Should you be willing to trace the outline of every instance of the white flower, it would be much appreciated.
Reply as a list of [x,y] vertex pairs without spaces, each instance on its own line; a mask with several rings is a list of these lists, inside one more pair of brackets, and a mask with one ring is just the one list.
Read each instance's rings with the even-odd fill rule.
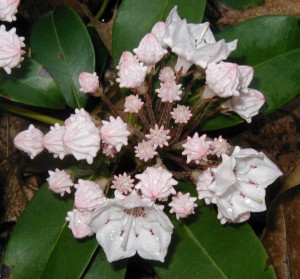
[[200,160],[207,160],[207,156],[209,153],[209,149],[210,141],[206,141],[205,138],[206,138],[206,134],[205,134],[200,137],[199,136],[197,132],[196,132],[192,138],[188,136],[186,143],[183,144],[184,150],[181,155],[187,155],[187,163],[190,163],[193,159],[198,165],[200,162]]
[[234,63],[221,62],[218,64],[212,63],[208,64],[206,71],[206,81],[208,86],[214,93],[220,97],[224,98],[232,96],[239,96],[241,91],[249,86],[253,76],[253,68],[249,66],[240,66]]
[[[251,212],[258,212],[266,210],[265,199],[265,188],[276,180],[282,173],[262,152],[258,152],[253,149],[242,149],[236,146],[230,158],[227,154],[222,154],[222,163],[216,168],[212,170],[213,180],[206,190],[211,191],[209,195],[203,193],[202,197],[211,198],[208,196],[213,193],[214,197],[210,200],[218,205],[218,217],[223,224],[227,222],[242,222],[249,218]],[[200,197],[201,190],[197,183],[197,189]],[[210,184],[208,180],[206,184]]]
[[175,6],[171,11],[166,20],[166,34],[164,41],[178,57],[177,63],[175,67],[176,71],[179,71],[182,67],[182,72],[185,74],[193,63],[205,69],[208,63],[217,63],[227,58],[230,53],[231,52],[236,49],[237,40],[227,43],[223,40],[216,42],[212,32],[210,31],[208,23],[198,24],[187,24],[186,20],[181,20],[177,12],[177,7]]
[[161,60],[163,56],[167,53],[167,50],[163,49],[160,43],[154,34],[150,33],[147,33],[142,39],[139,44],[138,48],[136,48],[132,51],[136,54],[140,61],[141,61],[148,67],[148,71],[150,71],[152,67],[154,67],[157,62]]
[[31,124],[27,130],[23,131],[17,135],[14,139],[14,144],[18,149],[23,151],[27,153],[30,157],[32,160],[36,156],[43,151],[44,148],[42,143],[44,134],[38,129],[34,127],[35,126]]
[[148,198],[152,200],[161,199],[167,198],[170,194],[176,194],[176,190],[172,187],[179,183],[174,179],[172,178],[172,174],[164,168],[160,167],[147,167],[145,171],[141,174],[137,174],[135,177],[141,181],[136,184],[135,188],[141,190],[143,196]]
[[2,21],[6,21],[11,22],[16,20],[16,18],[15,14],[16,14],[18,10],[17,9],[20,3],[20,0],[1,0],[0,3],[0,20]]
[[123,196],[116,190],[116,197],[106,206],[95,211],[93,214],[89,225],[96,234],[97,240],[103,249],[109,262],[117,261],[117,260],[130,257],[138,253],[143,259],[156,260],[163,262],[167,252],[173,230],[173,226],[165,213],[156,205],[150,200],[137,195],[136,191],[132,191],[129,196]]
[[251,122],[252,118],[253,117],[258,114],[259,110],[263,105],[265,103],[265,99],[263,94],[257,90],[248,88],[247,91],[243,92],[238,96],[234,96],[229,100],[222,104],[222,107],[228,110],[236,112],[239,116],[246,120],[249,124]]
[[7,74],[11,74],[11,69],[15,67],[19,67],[24,58],[21,56],[26,52],[22,50],[20,49],[26,45],[22,42],[24,41],[24,37],[18,37],[16,34],[16,30],[17,29],[13,28],[9,31],[6,31],[5,25],[1,25],[0,28],[0,67],[1,67],[5,70]]
[[96,127],[88,113],[87,113],[83,109],[79,110],[76,110],[76,114],[70,116],[65,122],[65,133],[62,139],[63,141],[65,150],[70,154],[71,154],[78,160],[84,159],[90,164],[92,164],[93,160],[100,148],[100,138],[99,129]]
[[169,82],[175,81],[176,80],[176,76],[172,68],[170,67],[164,67],[160,72],[159,76],[159,80],[164,83]]
[[166,30],[166,26],[165,22],[160,21],[156,23],[153,27],[151,31],[152,34],[154,34],[164,49],[165,47],[166,49],[166,45],[163,43],[163,39],[165,35]]
[[43,141],[43,146],[51,153],[53,153],[54,158],[60,157],[58,158],[63,159],[67,152],[64,147],[63,143],[62,138],[65,133],[65,127],[61,126],[57,123],[55,123],[55,125],[50,127],[50,131],[44,136]]
[[78,79],[80,87],[80,91],[84,93],[92,93],[96,92],[99,88],[99,78],[95,71],[93,74],[86,72],[81,72]]
[[56,168],[54,172],[52,171],[48,171],[49,175],[49,176],[47,179],[49,186],[48,186],[53,192],[61,194],[62,197],[65,193],[71,193],[71,187],[74,185],[72,180],[70,176],[66,171],[62,170],[60,170]]
[[182,91],[178,89],[182,88],[181,87],[181,84],[178,84],[174,81],[167,81],[169,82],[160,83],[160,88],[155,90],[158,94],[158,97],[162,99],[160,100],[163,102],[167,102],[171,103],[173,102],[181,99],[180,96],[182,93]]
[[209,154],[213,155],[217,155],[215,156],[219,157],[223,154],[226,154],[229,148],[230,148],[230,144],[228,144],[227,140],[222,138],[222,136],[219,136],[219,138],[214,138],[214,139],[211,143],[209,149],[210,149]]
[[111,188],[113,189],[117,189],[120,192],[126,194],[130,193],[134,187],[134,183],[133,185],[134,179],[131,179],[131,176],[124,172],[123,175],[119,174],[119,176],[115,175],[114,176],[114,181],[113,179]]
[[181,218],[186,218],[190,215],[195,213],[194,208],[198,206],[195,202],[198,199],[196,198],[190,197],[190,193],[183,194],[182,192],[178,192],[178,194],[177,195],[172,197],[172,202],[168,203],[171,208],[170,213],[175,213],[176,215],[177,220],[179,220]]
[[150,134],[147,134],[146,137],[153,145],[156,149],[158,146],[162,148],[164,146],[168,146],[168,140],[172,137],[168,136],[170,130],[164,130],[164,126],[161,126],[160,129],[156,123],[154,129],[150,128]]
[[77,209],[82,210],[92,210],[100,206],[103,206],[107,204],[107,200],[104,195],[103,191],[100,186],[100,185],[93,181],[79,179],[77,184],[73,185],[77,189],[74,195],[75,196],[74,200],[74,204]]
[[153,142],[143,140],[142,142],[138,143],[138,145],[133,148],[135,148],[135,152],[136,156],[137,157],[141,160],[145,161],[145,162],[154,157],[157,153],[155,150],[156,149],[152,143]]
[[137,113],[139,112],[142,107],[144,103],[139,97],[134,95],[130,95],[125,98],[124,108],[125,106],[124,112]]
[[177,105],[177,107],[173,109],[173,111],[171,113],[172,118],[175,120],[175,123],[184,124],[182,123],[187,123],[192,116],[191,110],[190,110],[188,106],[181,105]]
[[89,236],[90,236],[94,233],[92,231],[86,223],[89,221],[92,213],[91,211],[80,211],[76,209],[72,210],[74,211],[69,211],[65,220],[69,222],[69,223],[68,227],[72,230],[73,236],[76,238],[83,238]]
[[109,148],[111,148],[115,147],[118,152],[120,151],[123,145],[127,145],[128,143],[128,135],[129,137],[130,133],[128,130],[127,125],[119,116],[116,118],[110,116],[109,121],[102,121],[102,127],[100,128],[100,132],[103,143],[108,144]]
[[119,87],[131,88],[135,88],[140,86],[144,82],[146,75],[147,71],[147,67],[141,62],[139,62],[137,58],[136,58],[132,55],[128,54],[131,52],[126,52],[125,54],[121,56],[120,62],[116,68],[119,70],[118,75],[120,77],[115,80],[119,83],[120,83]]

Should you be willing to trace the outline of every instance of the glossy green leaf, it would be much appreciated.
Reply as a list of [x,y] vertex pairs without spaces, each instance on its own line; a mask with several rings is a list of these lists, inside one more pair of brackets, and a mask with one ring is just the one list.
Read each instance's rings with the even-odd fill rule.
[[[217,217],[214,209],[199,202],[199,206],[196,211],[195,215],[186,221],[172,221],[175,226],[171,244],[174,249],[169,251],[165,264],[154,266],[156,272],[161,279],[173,278],[198,279],[250,279],[254,278],[267,279],[272,279],[276,278],[274,271],[272,266],[268,266],[268,257],[259,239],[247,224],[239,225],[221,225]],[[193,185],[184,184],[184,189],[192,188],[192,192],[196,192]]]
[[110,278],[118,279],[122,279],[125,277],[127,262],[127,260],[123,260],[112,263],[108,262],[104,253],[103,250],[99,249],[92,260],[91,264],[86,273],[82,278],[85,279],[112,279]]
[[52,78],[49,74],[43,67],[43,66],[33,59],[27,58],[22,62],[21,68],[15,68],[10,75],[6,74],[3,70],[0,74],[0,96],[2,96],[13,101],[25,104],[42,107],[57,109],[63,109],[65,106],[65,102],[63,96]]
[[87,240],[75,240],[65,220],[67,212],[73,208],[73,202],[71,199],[67,201],[57,197],[44,185],[33,198],[17,223],[15,227],[4,256],[4,264],[11,269],[10,279],[60,278],[80,278],[83,274],[90,260],[98,245],[94,237]]
[[86,28],[78,15],[70,9],[60,5],[55,11],[46,14],[39,19],[33,27],[31,35],[31,39],[32,57],[41,63],[50,73],[63,93],[67,104],[73,108],[80,107],[84,107],[88,99],[87,95],[79,92],[79,88],[78,77],[81,72],[94,72],[95,64],[95,56],[92,43]]
[[[266,98],[266,103],[264,107],[261,111],[265,113],[269,113],[279,108],[294,98],[300,91],[300,34],[299,19],[295,17],[285,16],[263,16],[239,24],[217,35],[218,39],[224,38],[227,41],[231,41],[237,38],[239,39],[237,50],[232,53],[229,60],[233,61],[241,65],[249,65],[254,67],[254,78],[249,87],[254,88],[262,92]],[[229,120],[224,122],[224,117],[217,116],[212,122],[206,122],[204,129],[206,130],[221,129],[226,123],[226,126],[232,126],[240,122],[235,120],[231,124]]]
[[122,52],[126,50],[131,51],[138,46],[139,42],[146,33],[150,32],[154,24],[158,21],[165,20],[172,8],[177,4],[179,14],[181,18],[186,18],[188,22],[199,23],[202,21],[206,2],[206,0],[189,0],[188,2],[183,0],[141,0],[137,1],[133,0],[123,0],[118,10],[118,12],[113,29],[113,58],[116,64],[117,63]]
[[220,2],[233,9],[238,10],[243,10],[252,7],[254,7],[265,4],[264,3],[264,0],[220,0]]

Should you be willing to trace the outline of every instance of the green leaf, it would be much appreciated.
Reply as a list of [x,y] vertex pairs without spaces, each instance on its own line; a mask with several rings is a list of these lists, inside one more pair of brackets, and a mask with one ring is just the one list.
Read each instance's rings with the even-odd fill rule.
[[265,95],[266,99],[266,106],[263,112],[271,112],[277,109],[295,97],[300,91],[300,33],[299,20],[297,17],[283,16],[263,16],[239,24],[219,34],[217,39],[224,38],[228,41],[238,38],[238,47],[236,51],[232,53],[231,59],[241,64],[253,66],[255,70],[254,75],[254,79],[250,87],[257,89]]
[[131,51],[138,46],[139,42],[146,33],[150,32],[154,24],[158,21],[165,20],[172,8],[177,5],[178,9],[178,13],[181,18],[186,18],[188,22],[199,23],[202,21],[206,2],[206,0],[189,0],[188,2],[183,0],[154,0],[150,1],[146,0],[141,0],[137,1],[133,0],[123,0],[118,10],[118,12],[113,29],[113,58],[116,64],[117,63],[123,51],[127,50]]
[[63,109],[65,106],[65,102],[63,97],[55,82],[49,74],[43,67],[43,66],[33,59],[26,58],[22,63],[21,68],[15,68],[10,75],[7,74],[1,71],[0,76],[0,96],[2,96],[13,101],[29,105],[57,109]]
[[[186,221],[172,221],[175,226],[171,244],[175,251],[169,251],[168,256],[164,265],[158,265],[154,266],[155,270],[160,278],[165,279],[170,278],[225,279],[225,278],[232,279],[250,279],[254,278],[267,279],[276,278],[273,268],[267,264],[268,257],[259,239],[247,224],[239,225],[221,225],[214,209],[199,202],[199,206],[196,211],[195,215]],[[190,184],[181,184],[185,189],[190,188],[191,192],[195,192],[195,187]]]
[[265,4],[264,3],[264,0],[220,0],[220,2],[233,9],[238,10],[243,10],[252,7],[254,7]]
[[67,212],[73,208],[73,202],[71,199],[67,201],[56,196],[44,185],[33,198],[17,223],[15,227],[4,256],[4,264],[11,269],[10,279],[17,278],[15,279],[56,278],[80,278],[87,266],[98,245],[94,237],[87,240],[75,240],[65,220]]
[[87,95],[79,92],[79,88],[78,77],[81,72],[94,72],[95,64],[95,56],[92,43],[86,28],[77,14],[67,7],[60,6],[52,12],[46,14],[40,18],[33,27],[31,37],[32,57],[41,63],[50,73],[63,93],[67,104],[73,108],[80,107],[84,107],[88,99]]
[[118,279],[122,279],[125,277],[127,262],[127,260],[118,261],[113,263],[108,262],[104,253],[103,250],[99,249],[96,254],[94,259],[92,261],[91,265],[88,269],[87,273],[83,276],[83,279],[112,279],[110,278]]

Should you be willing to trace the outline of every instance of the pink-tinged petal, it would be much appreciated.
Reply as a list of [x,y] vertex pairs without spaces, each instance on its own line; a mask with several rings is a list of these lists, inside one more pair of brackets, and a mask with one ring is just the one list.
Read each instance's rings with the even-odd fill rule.
[[40,130],[36,128],[31,124],[28,129],[18,134],[14,139],[14,145],[20,150],[25,152],[29,155],[31,159],[34,159],[38,154],[42,152],[44,148],[42,143],[44,135]]
[[151,31],[152,34],[155,35],[155,36],[162,46],[164,48],[165,48],[168,46],[163,43],[163,39],[165,35],[166,31],[166,26],[165,22],[159,21],[153,27]]

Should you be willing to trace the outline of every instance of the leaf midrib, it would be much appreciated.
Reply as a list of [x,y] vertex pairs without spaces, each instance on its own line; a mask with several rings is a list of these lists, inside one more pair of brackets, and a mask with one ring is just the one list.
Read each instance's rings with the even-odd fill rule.
[[223,278],[230,279],[226,275],[221,269],[218,265],[209,254],[198,239],[194,236],[193,232],[184,224],[182,224],[188,235],[191,239],[191,240],[195,242],[195,243],[200,249],[205,256],[210,260],[212,264],[220,273],[223,277]]

